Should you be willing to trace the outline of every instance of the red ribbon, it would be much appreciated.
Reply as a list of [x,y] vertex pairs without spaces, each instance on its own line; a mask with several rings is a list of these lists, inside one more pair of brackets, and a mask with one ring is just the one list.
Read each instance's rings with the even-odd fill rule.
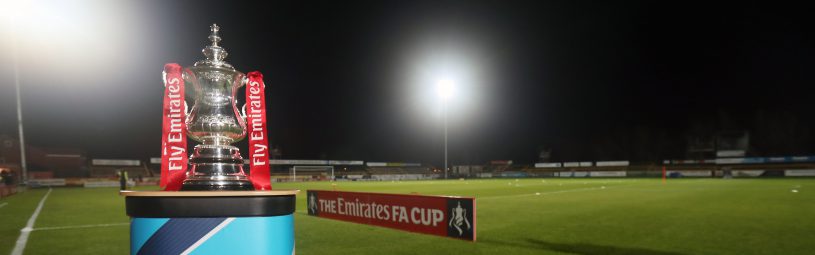
[[245,112],[247,117],[247,121],[249,144],[250,174],[250,178],[256,190],[271,190],[269,159],[269,149],[268,145],[265,104],[265,85],[263,81],[263,76],[259,71],[248,72],[248,82],[246,90],[246,100],[247,100]]
[[185,177],[188,164],[187,145],[187,139],[185,123],[185,106],[184,81],[181,73],[182,67],[175,63],[165,64],[163,76],[165,89],[163,103],[163,110],[161,172],[160,186],[167,191],[175,191],[179,190]]

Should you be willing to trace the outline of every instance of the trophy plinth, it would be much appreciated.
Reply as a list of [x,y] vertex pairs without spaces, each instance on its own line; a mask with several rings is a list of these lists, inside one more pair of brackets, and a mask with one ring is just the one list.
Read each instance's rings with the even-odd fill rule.
[[130,254],[194,254],[289,255],[294,254],[295,237],[294,232],[294,216],[297,190],[276,190],[274,191],[202,191],[180,192],[148,191],[123,191],[119,193],[125,197],[125,211],[130,218]]
[[185,123],[188,131],[188,136],[201,144],[195,146],[194,151],[190,157],[190,168],[186,179],[182,185],[181,191],[230,190],[254,190],[253,185],[243,171],[243,161],[238,148],[230,145],[246,137],[246,126],[244,117],[238,111],[235,95],[239,88],[245,85],[245,75],[235,70],[231,65],[224,61],[227,55],[226,50],[218,45],[221,39],[218,33],[219,29],[217,25],[213,24],[209,38],[211,45],[206,46],[202,51],[207,59],[196,62],[192,67],[184,68],[183,77],[185,83],[192,84],[193,90],[189,90],[189,97],[195,99]]

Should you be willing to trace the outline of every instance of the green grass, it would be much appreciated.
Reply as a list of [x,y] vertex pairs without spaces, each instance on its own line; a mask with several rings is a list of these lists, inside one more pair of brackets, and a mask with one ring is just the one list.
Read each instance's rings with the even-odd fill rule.
[[[297,254],[603,254],[811,254],[815,247],[815,179],[694,179],[670,180],[665,184],[655,179],[497,179],[487,180],[399,182],[339,182],[334,186],[327,182],[274,184],[276,189],[302,189],[295,216]],[[371,226],[305,216],[305,189],[333,189],[337,190],[474,196],[477,200],[478,241],[474,243]],[[42,228],[118,223],[128,223],[122,199],[114,189],[55,188],[46,202],[26,247],[26,254],[126,254],[128,250],[128,227],[124,225],[82,228],[35,230]],[[0,200],[5,206],[0,209],[0,253],[10,252],[22,228],[47,190],[36,189]]]

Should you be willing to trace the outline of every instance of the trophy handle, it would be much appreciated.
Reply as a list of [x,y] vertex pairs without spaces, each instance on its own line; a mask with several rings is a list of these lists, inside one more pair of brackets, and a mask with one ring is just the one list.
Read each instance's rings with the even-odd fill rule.
[[[242,106],[240,114],[244,121],[248,120],[247,119],[247,116],[245,110],[248,102],[248,98],[247,98]],[[248,77],[244,76],[243,76],[241,80],[239,88],[240,87],[244,87],[244,89],[248,89],[248,87],[246,87],[246,84],[248,84]]]

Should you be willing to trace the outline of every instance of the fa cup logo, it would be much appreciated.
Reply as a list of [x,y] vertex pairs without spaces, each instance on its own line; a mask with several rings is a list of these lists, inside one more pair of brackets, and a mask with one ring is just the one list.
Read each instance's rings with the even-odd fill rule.
[[309,196],[308,205],[309,214],[313,215],[317,215],[318,212],[317,197],[316,193],[312,192],[309,192]]
[[463,235],[464,231],[462,227],[466,226],[466,230],[471,230],[471,225],[467,218],[467,210],[461,207],[461,203],[459,201],[457,207],[451,209],[451,217],[449,221],[449,226],[455,228],[459,232],[459,236]]

